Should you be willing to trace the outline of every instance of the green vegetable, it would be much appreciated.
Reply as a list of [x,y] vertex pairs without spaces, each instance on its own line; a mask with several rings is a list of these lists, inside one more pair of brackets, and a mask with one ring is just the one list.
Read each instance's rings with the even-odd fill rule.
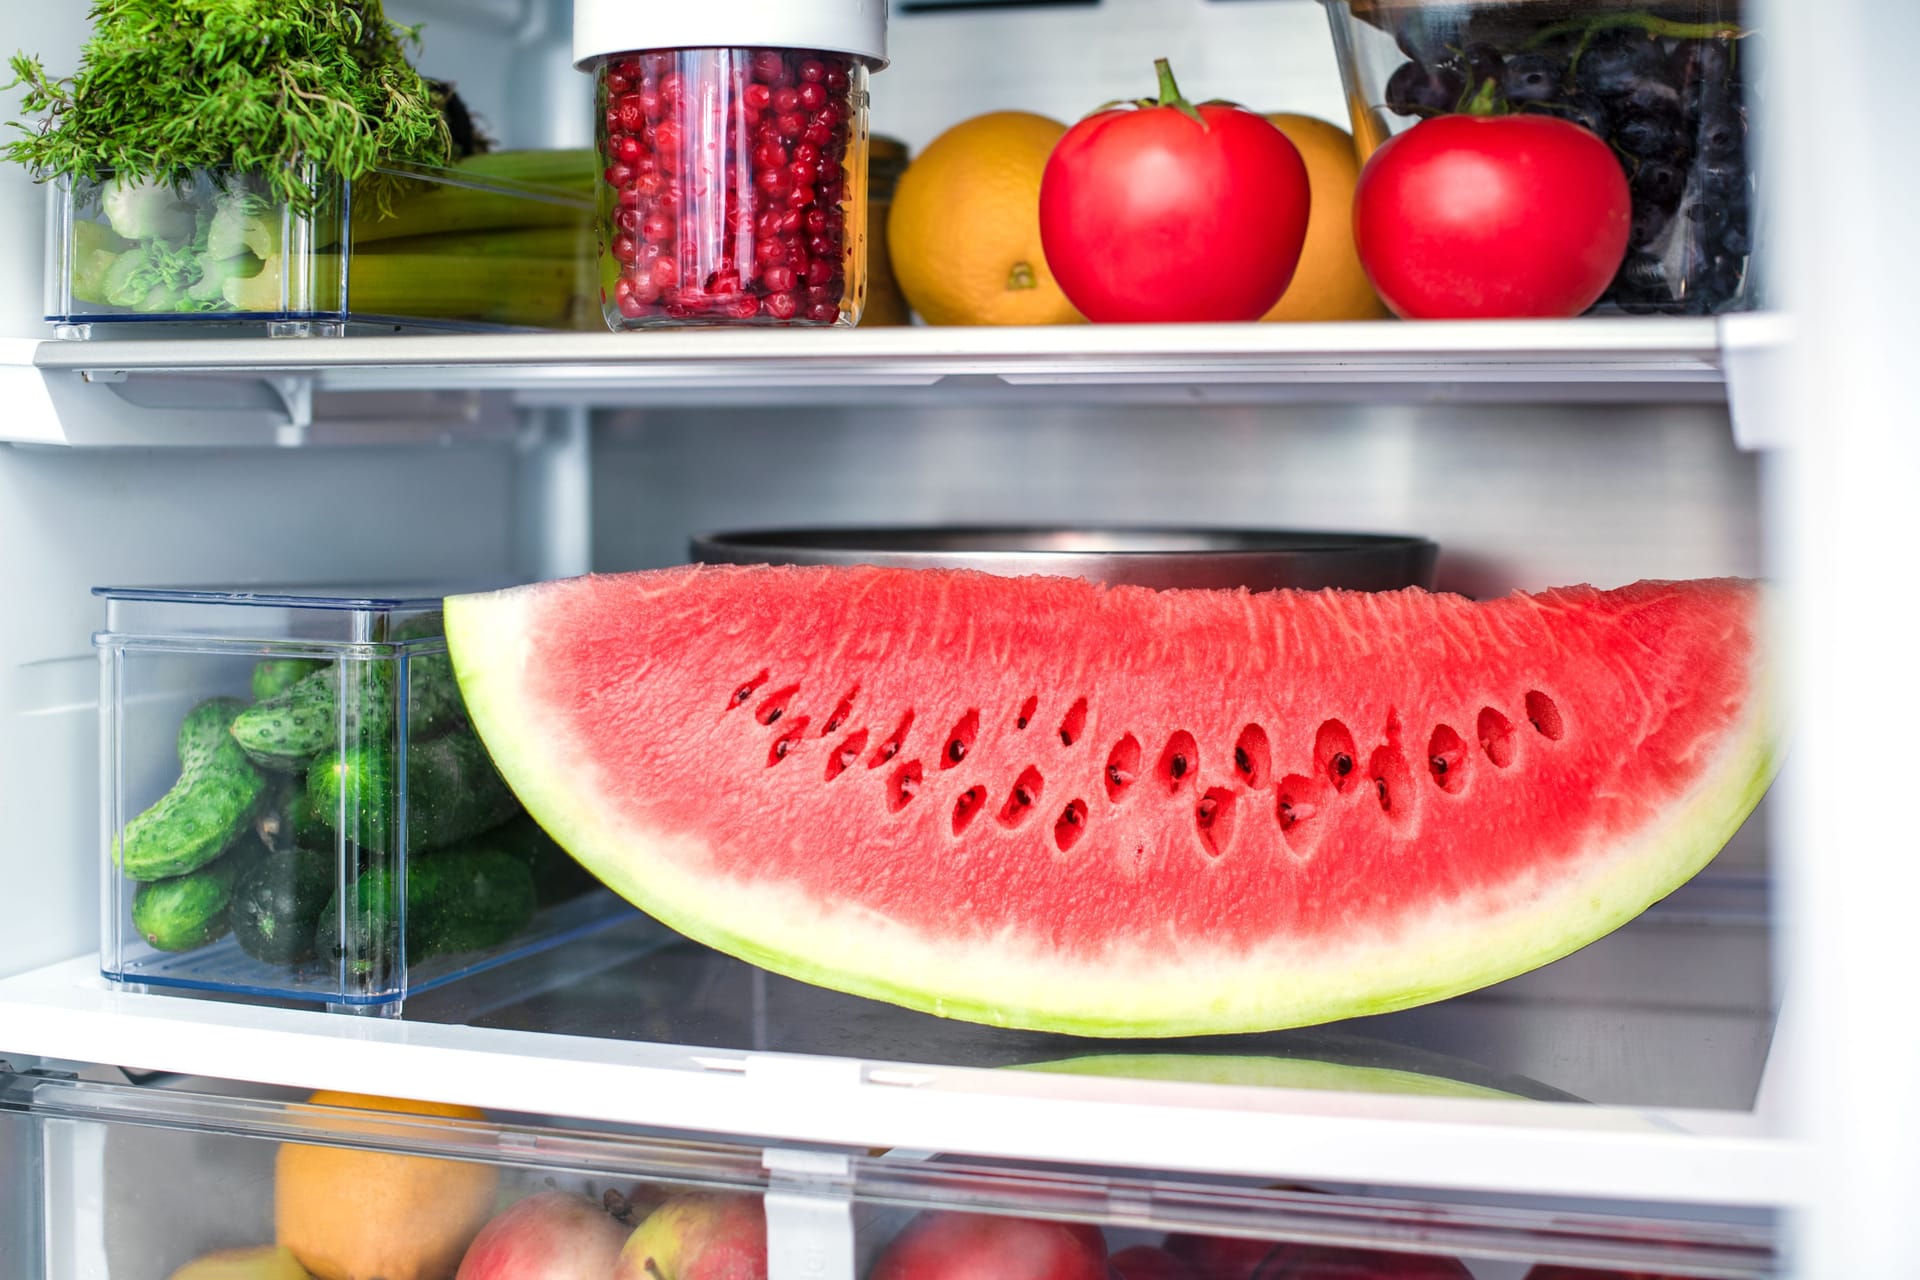
[[264,701],[273,698],[306,676],[325,668],[328,664],[324,660],[291,658],[287,659],[265,659],[255,665],[251,678],[251,694],[256,701]]
[[341,719],[337,685],[346,680],[354,694],[346,709],[348,741],[357,745],[387,744],[393,729],[392,663],[381,660],[355,660],[316,670],[275,695],[241,711],[232,724],[231,735],[252,761],[271,770],[301,772],[317,755],[337,745]]
[[[537,906],[532,877],[521,863],[499,850],[475,846],[412,861],[406,877],[406,960],[415,964],[431,955],[480,949],[503,943],[529,924]],[[399,898],[390,869],[380,865],[363,872],[348,889],[344,932],[338,898],[328,902],[315,928],[314,945],[320,956],[346,961],[351,972],[379,983],[390,980],[390,966],[399,954]]]
[[[52,80],[37,59],[21,53],[10,60],[28,113],[46,118],[6,148],[7,157],[45,176],[87,177],[104,172],[174,184],[196,169],[229,168],[259,177],[269,197],[307,213],[321,196],[307,169],[355,182],[388,163],[445,164],[451,153],[450,135],[432,90],[405,60],[402,41],[414,35],[387,22],[379,0],[93,0],[91,36],[82,50],[79,72],[71,79]],[[377,186],[370,190],[376,204],[389,197]]]
[[144,939],[158,951],[189,951],[211,944],[226,934],[230,924],[230,904],[235,883],[265,853],[256,842],[242,838],[230,851],[195,872],[139,885],[130,908],[133,924]]
[[76,220],[72,225],[71,257],[69,278],[72,295],[76,301],[98,304],[106,303],[106,277],[121,256],[131,245],[105,225],[87,220]]
[[188,714],[179,731],[177,745],[182,772],[175,784],[156,804],[127,823],[115,853],[121,871],[133,879],[150,881],[187,874],[212,862],[246,827],[254,806],[265,790],[265,781],[233,741],[228,730],[243,705],[238,699],[218,698],[201,703]]
[[290,852],[296,849],[311,851],[333,851],[336,843],[332,829],[314,814],[303,777],[283,777],[273,793],[259,808],[253,824],[254,832],[264,846],[272,852]]
[[335,862],[330,857],[302,850],[268,853],[243,871],[234,887],[227,914],[238,945],[249,955],[268,964],[298,965],[312,958],[318,921],[335,894]]
[[101,208],[114,232],[129,241],[160,240],[177,247],[192,239],[195,229],[194,210],[171,184],[123,178],[106,186],[101,193]]
[[[430,234],[372,241],[355,248],[356,266],[372,258],[391,254],[482,260],[501,258],[535,259],[550,258],[583,263],[595,253],[592,232],[584,223],[578,226],[560,225]],[[486,261],[475,264],[482,270],[491,269]]]
[[409,184],[384,208],[356,199],[351,218],[354,251],[385,240],[507,228],[589,226],[590,212],[585,203],[593,198],[596,162],[591,151],[502,151],[471,157],[452,166],[448,176],[544,190],[554,198],[546,200],[443,182]]
[[543,907],[570,899],[599,886],[599,881],[549,836],[530,815],[523,813],[501,826],[485,833],[484,843],[513,857],[527,867],[533,877],[539,905]]
[[[418,853],[455,844],[503,823],[518,811],[518,804],[477,737],[467,728],[409,746],[407,772],[408,809],[406,829],[408,850]],[[392,817],[398,802],[390,752],[378,749],[352,748],[316,759],[308,775],[308,798],[317,817],[363,848],[392,851]]]
[[216,260],[248,255],[258,261],[275,258],[282,252],[284,211],[266,199],[233,183],[223,191],[208,228],[207,253]]

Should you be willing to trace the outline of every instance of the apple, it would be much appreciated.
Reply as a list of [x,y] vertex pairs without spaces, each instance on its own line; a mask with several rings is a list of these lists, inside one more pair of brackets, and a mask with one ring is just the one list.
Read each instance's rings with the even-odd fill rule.
[[1454,1258],[1339,1246],[1293,1244],[1281,1246],[1260,1270],[1259,1280],[1473,1280],[1472,1273]]
[[1135,1245],[1116,1252],[1109,1257],[1108,1263],[1117,1280],[1203,1280],[1185,1263],[1161,1247],[1147,1245]]
[[871,1271],[869,1280],[1108,1280],[1105,1241],[1097,1226],[947,1211],[929,1211],[918,1216],[891,1241]]
[[528,1196],[492,1218],[469,1245],[455,1280],[606,1280],[630,1232],[600,1205],[584,1196],[555,1190]]
[[768,1280],[768,1248],[764,1207],[760,1196],[722,1193],[691,1193],[670,1198],[653,1211],[632,1234],[621,1251],[612,1273],[614,1280]]
[[1201,1280],[1250,1280],[1264,1261],[1280,1247],[1275,1241],[1238,1237],[1176,1233],[1168,1236],[1165,1242],[1166,1251],[1183,1263]]

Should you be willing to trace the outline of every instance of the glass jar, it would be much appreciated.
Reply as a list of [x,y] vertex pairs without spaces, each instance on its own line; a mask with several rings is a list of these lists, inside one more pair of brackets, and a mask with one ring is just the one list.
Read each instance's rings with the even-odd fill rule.
[[597,220],[602,313],[614,331],[688,325],[853,326],[864,304],[868,228],[867,187],[868,74],[885,64],[885,0],[728,0],[727,4],[641,3],[636,0],[574,0],[574,65],[593,74],[597,85],[596,135],[600,165]]
[[1325,0],[1357,141],[1364,156],[1423,118],[1463,110],[1474,97],[1491,95],[1497,109],[1551,114],[1585,126],[1610,144],[1626,171],[1633,202],[1628,252],[1600,307],[1629,313],[1709,314],[1755,306],[1757,294],[1752,270],[1757,208],[1747,137],[1747,111],[1755,93],[1754,64],[1741,0],[1677,0],[1652,6],[1635,0]]
[[860,322],[864,327],[905,326],[911,324],[911,311],[899,288],[893,271],[887,239],[887,222],[895,189],[908,161],[908,149],[904,143],[892,138],[876,135],[869,139],[868,224],[869,232],[867,295]]

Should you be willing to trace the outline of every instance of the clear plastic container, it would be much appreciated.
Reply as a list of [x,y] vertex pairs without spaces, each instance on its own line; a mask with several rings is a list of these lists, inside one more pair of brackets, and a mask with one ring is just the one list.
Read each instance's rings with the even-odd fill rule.
[[1582,124],[1608,141],[1627,171],[1633,202],[1630,248],[1600,308],[1638,314],[1711,314],[1758,305],[1759,290],[1754,276],[1757,204],[1748,143],[1748,108],[1757,91],[1742,0],[1678,0],[1653,6],[1614,0],[1326,0],[1354,129],[1363,156],[1426,116],[1456,112],[1493,80],[1498,104],[1514,110],[1552,114]]
[[636,4],[629,0],[575,0],[573,59],[597,84],[598,209],[601,304],[607,324],[616,331],[679,325],[852,326],[864,307],[868,248],[868,74],[885,65],[886,5],[875,0],[731,0],[726,4]]
[[526,816],[468,725],[440,627],[440,595],[421,592],[225,591],[101,588],[107,624],[94,638],[101,660],[102,972],[122,982],[316,1002],[355,1011],[397,1013],[405,996],[574,937],[629,914]]
[[52,184],[45,316],[63,337],[90,338],[101,328],[233,331],[243,325],[277,336],[339,335],[357,331],[593,328],[592,156],[579,152],[504,152],[475,157],[449,169],[383,170],[357,185],[314,177],[314,206],[305,212],[269,198],[257,177],[202,170],[177,186],[107,179]]

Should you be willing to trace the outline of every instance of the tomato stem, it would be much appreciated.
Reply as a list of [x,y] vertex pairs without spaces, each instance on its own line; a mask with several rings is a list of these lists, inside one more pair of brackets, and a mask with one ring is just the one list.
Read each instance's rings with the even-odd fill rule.
[[1460,113],[1470,116],[1481,117],[1489,117],[1501,114],[1501,91],[1499,83],[1496,79],[1489,77],[1472,95],[1461,104]]
[[1171,107],[1190,117],[1205,130],[1208,126],[1196,107],[1183,96],[1172,73],[1169,59],[1163,57],[1156,59],[1154,63],[1159,83],[1159,96],[1157,100],[1142,100],[1140,105],[1148,106]]

